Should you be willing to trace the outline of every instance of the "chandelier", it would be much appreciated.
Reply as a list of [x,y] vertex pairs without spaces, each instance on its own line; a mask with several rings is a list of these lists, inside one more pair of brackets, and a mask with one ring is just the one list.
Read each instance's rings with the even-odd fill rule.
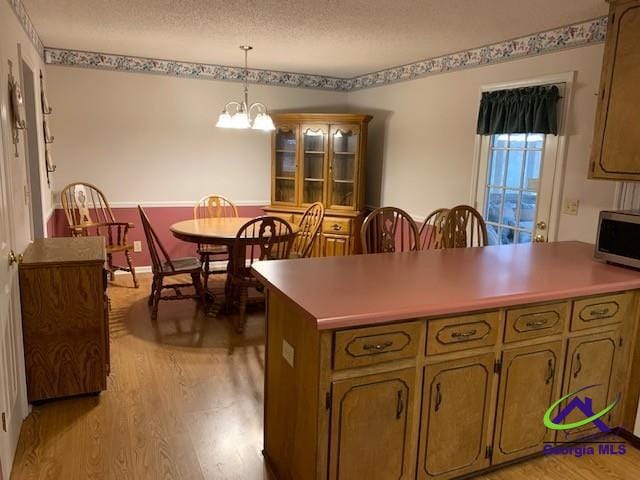
[[245,62],[244,71],[244,93],[243,100],[239,102],[235,101],[231,101],[226,104],[216,123],[216,127],[223,128],[246,129],[251,128],[255,130],[271,131],[276,130],[272,118],[268,115],[267,110],[264,104],[257,102],[249,105],[248,98],[248,69],[247,62],[248,52],[254,48],[251,46],[243,45],[239,48],[244,51]]

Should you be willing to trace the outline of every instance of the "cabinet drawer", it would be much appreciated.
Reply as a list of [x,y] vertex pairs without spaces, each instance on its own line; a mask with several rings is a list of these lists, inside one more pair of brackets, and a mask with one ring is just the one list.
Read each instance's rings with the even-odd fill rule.
[[393,360],[416,357],[420,335],[421,322],[412,322],[391,325],[340,331],[336,332],[334,338],[334,369],[338,370],[381,363]]
[[265,215],[277,217],[282,219],[288,222],[289,223],[293,223],[294,221],[294,215],[290,213],[274,212],[266,212]]
[[621,322],[624,318],[628,310],[632,297],[632,293],[624,293],[586,298],[574,301],[571,325],[571,331],[578,331],[587,329]]
[[349,235],[351,231],[351,220],[347,218],[326,217],[323,221],[323,233],[335,234],[340,235]]
[[504,341],[508,343],[527,339],[553,335],[561,333],[563,331],[569,309],[569,302],[560,302],[560,303],[541,305],[512,309],[507,311]]
[[497,340],[499,311],[478,314],[430,320],[427,327],[427,339],[426,354],[430,355],[450,352],[459,350],[493,345]]

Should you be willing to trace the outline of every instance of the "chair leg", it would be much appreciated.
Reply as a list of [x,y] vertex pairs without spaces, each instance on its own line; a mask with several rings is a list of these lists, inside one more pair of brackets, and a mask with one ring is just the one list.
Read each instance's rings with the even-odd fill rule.
[[158,314],[158,309],[161,295],[163,279],[162,276],[158,276],[156,283],[152,307],[151,317],[152,321],[156,321]]
[[210,267],[209,263],[210,259],[209,255],[205,253],[203,253],[200,258],[203,268],[204,288],[206,292],[208,289],[208,283],[210,272]]
[[109,272],[109,276],[111,282],[115,280],[115,275],[113,265],[113,256],[110,252],[107,255],[107,264]]
[[156,287],[156,284],[157,280],[156,275],[154,275],[151,284],[151,291],[148,300],[148,305],[150,306],[153,304]]
[[138,289],[139,285],[136,277],[135,268],[132,263],[132,261],[131,254],[129,250],[125,250],[125,255],[128,266],[133,279],[134,287]]
[[239,287],[239,316],[238,321],[236,325],[236,329],[237,333],[243,333],[246,322],[246,309],[248,298],[248,288],[244,286]]
[[203,287],[202,281],[200,277],[200,273],[196,273],[192,273],[191,275],[194,286],[194,287],[202,305],[204,305],[206,300],[205,295],[205,290]]

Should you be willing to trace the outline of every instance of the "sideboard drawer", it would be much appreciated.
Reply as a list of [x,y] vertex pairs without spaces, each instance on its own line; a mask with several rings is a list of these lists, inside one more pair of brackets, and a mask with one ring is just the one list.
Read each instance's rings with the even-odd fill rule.
[[494,345],[497,339],[498,329],[499,311],[490,312],[454,317],[438,319],[428,321],[426,353],[432,355],[473,348]]
[[323,221],[323,233],[343,235],[349,235],[351,232],[351,221],[349,218],[325,217]]
[[564,327],[569,310],[569,302],[559,302],[559,303],[540,305],[511,309],[507,311],[506,318],[506,326],[504,340],[506,343],[559,334],[563,332]]
[[345,369],[386,362],[393,360],[416,357],[420,336],[421,322],[412,322],[381,326],[338,331],[334,335],[334,353],[333,364],[335,370]]
[[572,318],[571,323],[571,331],[577,331],[618,323],[624,319],[630,305],[632,297],[632,292],[586,298],[574,301]]

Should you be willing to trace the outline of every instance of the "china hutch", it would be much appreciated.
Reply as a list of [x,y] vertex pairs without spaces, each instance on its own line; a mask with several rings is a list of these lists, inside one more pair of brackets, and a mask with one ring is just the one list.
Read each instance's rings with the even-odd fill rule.
[[360,247],[359,232],[364,214],[364,179],[368,124],[372,117],[367,115],[353,114],[288,113],[272,115],[276,126],[272,139],[271,204],[264,209],[265,213],[280,216],[290,222],[297,223],[308,206],[319,201],[325,205],[325,217],[318,239],[314,245],[313,256],[339,256],[357,253]]

